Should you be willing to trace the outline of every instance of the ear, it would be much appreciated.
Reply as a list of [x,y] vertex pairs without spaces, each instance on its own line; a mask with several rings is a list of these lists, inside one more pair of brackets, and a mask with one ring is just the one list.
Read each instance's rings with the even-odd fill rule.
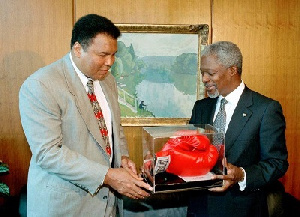
[[232,66],[228,68],[230,76],[234,76],[234,75],[238,74],[238,70],[236,66]]
[[75,43],[73,46],[73,51],[76,57],[79,58],[80,58],[82,51],[82,45],[81,47],[80,43],[76,42]]

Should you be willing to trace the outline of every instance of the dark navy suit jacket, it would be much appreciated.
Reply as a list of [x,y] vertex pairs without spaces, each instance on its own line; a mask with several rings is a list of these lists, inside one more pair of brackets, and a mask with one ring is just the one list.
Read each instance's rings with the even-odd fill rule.
[[[197,202],[198,199],[203,202],[203,195],[207,200],[207,213],[211,216],[265,216],[267,207],[265,187],[284,175],[288,168],[286,143],[285,142],[285,119],[283,115],[281,106],[278,102],[264,96],[245,87],[227,129],[225,136],[225,155],[228,162],[236,166],[245,168],[246,174],[246,189],[240,192],[238,184],[237,184],[224,193],[212,193],[194,192],[195,197],[193,197],[189,208],[190,216],[196,216],[201,207]],[[217,99],[206,98],[196,101],[193,109],[190,124],[212,124],[216,106]]]

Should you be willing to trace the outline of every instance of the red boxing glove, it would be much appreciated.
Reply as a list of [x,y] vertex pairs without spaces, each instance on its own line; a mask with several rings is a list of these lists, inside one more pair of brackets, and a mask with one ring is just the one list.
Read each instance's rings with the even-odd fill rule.
[[156,155],[158,157],[164,157],[170,155],[170,163],[166,171],[182,177],[204,175],[208,173],[215,165],[217,161],[219,155],[217,150],[215,146],[211,145],[209,139],[204,135],[199,134],[199,135],[180,136],[175,138],[170,138],[161,151],[157,152]]

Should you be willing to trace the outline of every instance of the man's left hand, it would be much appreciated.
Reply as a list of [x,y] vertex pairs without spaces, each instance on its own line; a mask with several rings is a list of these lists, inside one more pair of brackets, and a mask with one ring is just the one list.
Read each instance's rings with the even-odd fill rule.
[[223,185],[222,187],[218,187],[207,189],[214,192],[223,192],[237,183],[244,180],[244,173],[242,169],[229,163],[228,163],[226,159],[224,159],[223,162],[224,167],[227,169],[227,175],[214,175],[213,179],[221,179],[225,181],[223,181]]
[[135,163],[126,156],[122,156],[121,161],[121,167],[127,170],[132,176],[137,177],[138,177],[136,168]]

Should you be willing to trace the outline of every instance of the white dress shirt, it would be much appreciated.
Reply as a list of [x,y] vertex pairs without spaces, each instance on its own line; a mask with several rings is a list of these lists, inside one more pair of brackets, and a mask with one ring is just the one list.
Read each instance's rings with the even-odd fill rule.
[[[103,92],[102,88],[99,82],[99,80],[96,80],[92,83],[94,83],[94,90],[97,100],[99,103],[101,107],[105,122],[108,132],[109,143],[111,148],[112,152],[111,151],[110,161],[112,161],[113,152],[112,141],[112,132],[111,111],[110,109],[104,93]],[[82,83],[85,88],[86,92],[88,92],[88,88],[87,85],[88,79],[78,68],[73,61],[71,53],[70,54],[70,59],[74,68]]]
[[[230,122],[235,109],[242,94],[244,90],[245,86],[244,82],[242,81],[238,87],[224,98],[229,102],[225,104],[226,120],[225,129],[225,133],[227,132],[228,126]],[[246,173],[244,169],[242,167],[241,169],[243,170],[244,174],[244,180],[238,183],[240,187],[241,192],[242,191],[245,189],[246,185]],[[220,95],[217,101],[216,108],[213,121],[214,121],[219,110],[220,104],[221,101],[224,97]],[[225,150],[226,148],[226,137],[225,139]]]

